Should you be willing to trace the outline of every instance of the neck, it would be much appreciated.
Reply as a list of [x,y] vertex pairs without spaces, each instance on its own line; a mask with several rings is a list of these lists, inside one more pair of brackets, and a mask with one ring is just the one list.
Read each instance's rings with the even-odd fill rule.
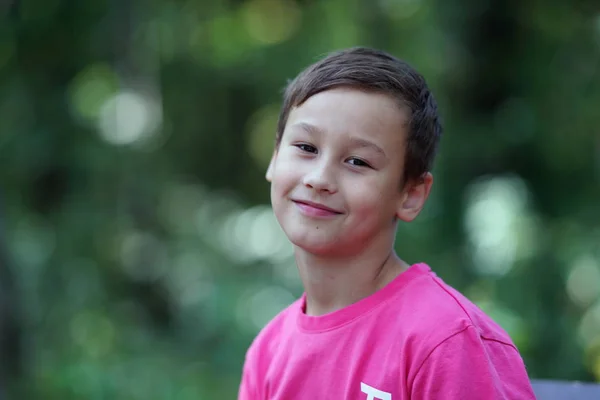
[[336,311],[367,297],[382,288],[410,266],[398,257],[390,245],[385,250],[373,249],[364,252],[357,256],[345,257],[328,257],[320,256],[306,252],[301,249],[296,248],[296,261],[307,296],[306,315],[318,316]]

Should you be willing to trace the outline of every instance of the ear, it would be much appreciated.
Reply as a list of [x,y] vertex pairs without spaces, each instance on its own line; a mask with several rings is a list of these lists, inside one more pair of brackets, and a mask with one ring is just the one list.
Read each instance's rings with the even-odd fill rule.
[[408,182],[404,186],[401,200],[396,212],[396,216],[401,220],[406,222],[410,222],[416,218],[422,209],[429,195],[433,182],[433,178],[432,174],[428,172],[422,176],[419,180]]
[[272,182],[273,170],[277,155],[277,147],[274,151],[269,164],[268,168],[266,172],[266,179],[268,182]]

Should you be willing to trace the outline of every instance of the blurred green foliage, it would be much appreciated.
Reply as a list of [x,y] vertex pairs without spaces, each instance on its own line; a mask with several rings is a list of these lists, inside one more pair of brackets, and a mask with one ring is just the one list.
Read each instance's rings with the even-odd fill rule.
[[418,221],[399,228],[397,251],[410,262],[426,261],[447,281],[475,301],[507,329],[521,350],[532,378],[600,381],[600,39],[600,3],[594,1],[540,2],[452,0],[223,0],[133,1],[12,0],[0,3],[0,230],[0,396],[18,399],[195,399],[235,398],[245,350],[261,326],[302,292],[289,247],[271,213],[264,173],[271,153],[281,91],[287,80],[328,51],[355,45],[377,46],[409,61],[426,76],[439,101],[446,128],[435,172],[436,181],[430,201]]

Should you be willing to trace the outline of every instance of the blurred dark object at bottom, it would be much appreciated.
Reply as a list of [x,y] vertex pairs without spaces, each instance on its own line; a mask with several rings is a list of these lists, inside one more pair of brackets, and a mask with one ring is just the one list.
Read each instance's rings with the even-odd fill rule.
[[537,398],[537,400],[585,400],[600,399],[600,384],[562,381],[536,380],[532,380],[532,385]]

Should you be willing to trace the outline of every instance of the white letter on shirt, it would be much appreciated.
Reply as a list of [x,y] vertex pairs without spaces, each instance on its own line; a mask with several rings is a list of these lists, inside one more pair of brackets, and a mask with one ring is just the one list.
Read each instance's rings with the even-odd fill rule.
[[367,400],[391,400],[392,398],[391,394],[386,392],[381,391],[366,384],[361,382],[361,390],[362,392],[367,394],[368,395]]

